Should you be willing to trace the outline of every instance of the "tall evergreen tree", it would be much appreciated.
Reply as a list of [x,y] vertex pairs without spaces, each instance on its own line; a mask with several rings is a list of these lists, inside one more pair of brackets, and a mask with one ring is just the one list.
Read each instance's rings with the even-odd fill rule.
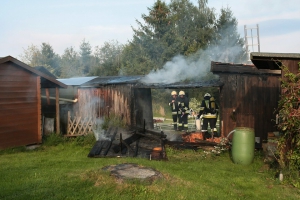
[[121,65],[121,56],[123,48],[123,45],[122,45],[116,41],[108,41],[110,42],[105,42],[103,46],[99,47],[98,45],[95,49],[94,58],[95,56],[95,65],[94,63],[93,68],[91,71],[90,75],[107,76],[109,76],[118,75]]
[[164,57],[163,53],[167,45],[164,38],[170,27],[170,20],[168,19],[169,11],[168,7],[164,1],[157,0],[151,8],[148,8],[149,12],[149,15],[143,14],[141,18],[145,21],[143,23],[137,20],[138,27],[137,29],[133,29],[134,33],[132,41],[124,47],[124,53],[122,57],[123,63],[123,69],[127,74],[131,73],[138,74],[145,74],[149,73],[152,69],[159,69],[167,59]]
[[175,56],[179,54],[186,55],[190,55],[207,46],[212,40],[214,32],[214,26],[215,15],[213,10],[207,7],[207,2],[203,0],[198,2],[202,5],[198,7],[194,5],[188,0],[172,0],[170,4],[168,5],[164,2],[157,0],[149,10],[149,15],[143,14],[142,16],[144,23],[137,21],[139,27],[134,29],[134,35],[132,41],[125,47],[123,57],[123,65],[126,73],[138,73],[147,74],[153,70],[158,70],[162,68],[166,62],[171,60]]
[[55,53],[51,45],[47,43],[42,43],[41,48],[41,56],[40,61],[41,65],[45,67],[52,73],[56,76],[59,77],[61,73],[61,69],[59,65],[60,57],[56,54]]
[[62,54],[61,65],[61,78],[69,78],[79,76],[83,76],[83,72],[82,68],[80,68],[79,56],[77,52],[75,51],[73,47],[68,47],[70,48],[65,49],[63,56]]
[[[179,44],[175,45],[182,51],[178,52],[183,55],[189,55],[194,53],[201,49],[205,48],[209,43],[212,39],[214,35],[214,31],[213,27],[215,20],[215,15],[214,10],[208,7],[206,0],[200,0],[198,3],[198,7],[194,5],[188,0],[172,0],[170,5],[171,13],[171,18],[174,25],[172,31],[173,37]],[[174,43],[170,44],[173,45]]]
[[221,13],[216,23],[215,39],[212,44],[214,46],[213,50],[211,54],[216,61],[225,62],[237,63],[241,63],[245,61],[247,56],[246,51],[244,47],[244,41],[238,33],[237,28],[238,23],[232,12],[227,6],[226,8],[221,8]]
[[92,58],[92,49],[90,43],[85,41],[85,38],[80,45],[80,50],[79,54],[80,56],[80,63],[81,67],[83,70],[83,74],[88,75],[90,71]]

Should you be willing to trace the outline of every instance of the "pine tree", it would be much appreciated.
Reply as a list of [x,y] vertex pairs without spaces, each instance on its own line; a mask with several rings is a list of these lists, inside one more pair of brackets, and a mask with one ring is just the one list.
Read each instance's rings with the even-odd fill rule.
[[231,10],[227,7],[228,8],[223,8],[221,9],[221,13],[216,23],[215,39],[212,44],[214,47],[212,53],[213,59],[218,59],[214,61],[226,62],[237,63],[241,63],[246,60],[246,51],[244,48],[244,41],[240,36],[237,31],[237,27],[238,23]]

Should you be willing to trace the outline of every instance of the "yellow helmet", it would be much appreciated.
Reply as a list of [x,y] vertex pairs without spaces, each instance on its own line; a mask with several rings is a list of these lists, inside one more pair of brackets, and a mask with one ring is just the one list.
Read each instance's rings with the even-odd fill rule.
[[172,91],[171,93],[172,97],[173,95],[177,95],[177,92],[176,91]]
[[179,94],[180,95],[185,95],[185,92],[184,91],[180,91]]

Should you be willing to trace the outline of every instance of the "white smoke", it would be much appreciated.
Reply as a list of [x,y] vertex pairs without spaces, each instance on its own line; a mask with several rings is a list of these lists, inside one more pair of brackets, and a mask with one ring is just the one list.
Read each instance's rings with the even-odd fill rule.
[[172,141],[178,141],[182,139],[181,136],[182,135],[167,132],[163,133],[168,136],[167,137],[166,136],[167,140]]
[[[147,84],[152,83],[161,83],[168,84],[177,82],[181,82],[187,80],[201,80],[201,78],[205,77],[210,70],[211,61],[220,62],[230,63],[237,62],[241,63],[247,61],[236,61],[241,59],[239,54],[244,51],[242,46],[237,43],[237,36],[235,37],[223,37],[223,39],[219,41],[217,45],[210,46],[206,49],[202,49],[198,50],[195,54],[188,56],[178,55],[174,57],[171,61],[166,62],[162,69],[156,71],[152,71],[141,81]],[[232,27],[228,27],[221,32],[223,36],[230,35],[232,31]]]
[[105,121],[101,118],[97,118],[94,125],[92,130],[93,130],[94,135],[96,139],[96,141],[101,140],[109,140],[109,141],[112,139],[110,138],[106,135],[105,131],[102,127],[102,125],[104,122]]
[[201,68],[201,60],[200,60],[189,62],[187,58],[181,55],[178,55],[171,60],[166,63],[161,70],[155,71],[150,72],[143,80],[144,83],[164,83],[166,84],[183,81],[187,79],[192,79],[205,75],[206,69],[207,68]]

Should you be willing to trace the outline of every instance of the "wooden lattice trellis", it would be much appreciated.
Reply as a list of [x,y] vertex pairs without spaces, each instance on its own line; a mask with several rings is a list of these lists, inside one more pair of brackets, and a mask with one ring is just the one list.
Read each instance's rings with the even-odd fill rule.
[[95,118],[93,117],[84,117],[75,115],[72,120],[72,117],[71,119],[70,111],[68,111],[68,121],[67,132],[67,136],[76,136],[85,135],[93,131],[93,127],[95,124]]

